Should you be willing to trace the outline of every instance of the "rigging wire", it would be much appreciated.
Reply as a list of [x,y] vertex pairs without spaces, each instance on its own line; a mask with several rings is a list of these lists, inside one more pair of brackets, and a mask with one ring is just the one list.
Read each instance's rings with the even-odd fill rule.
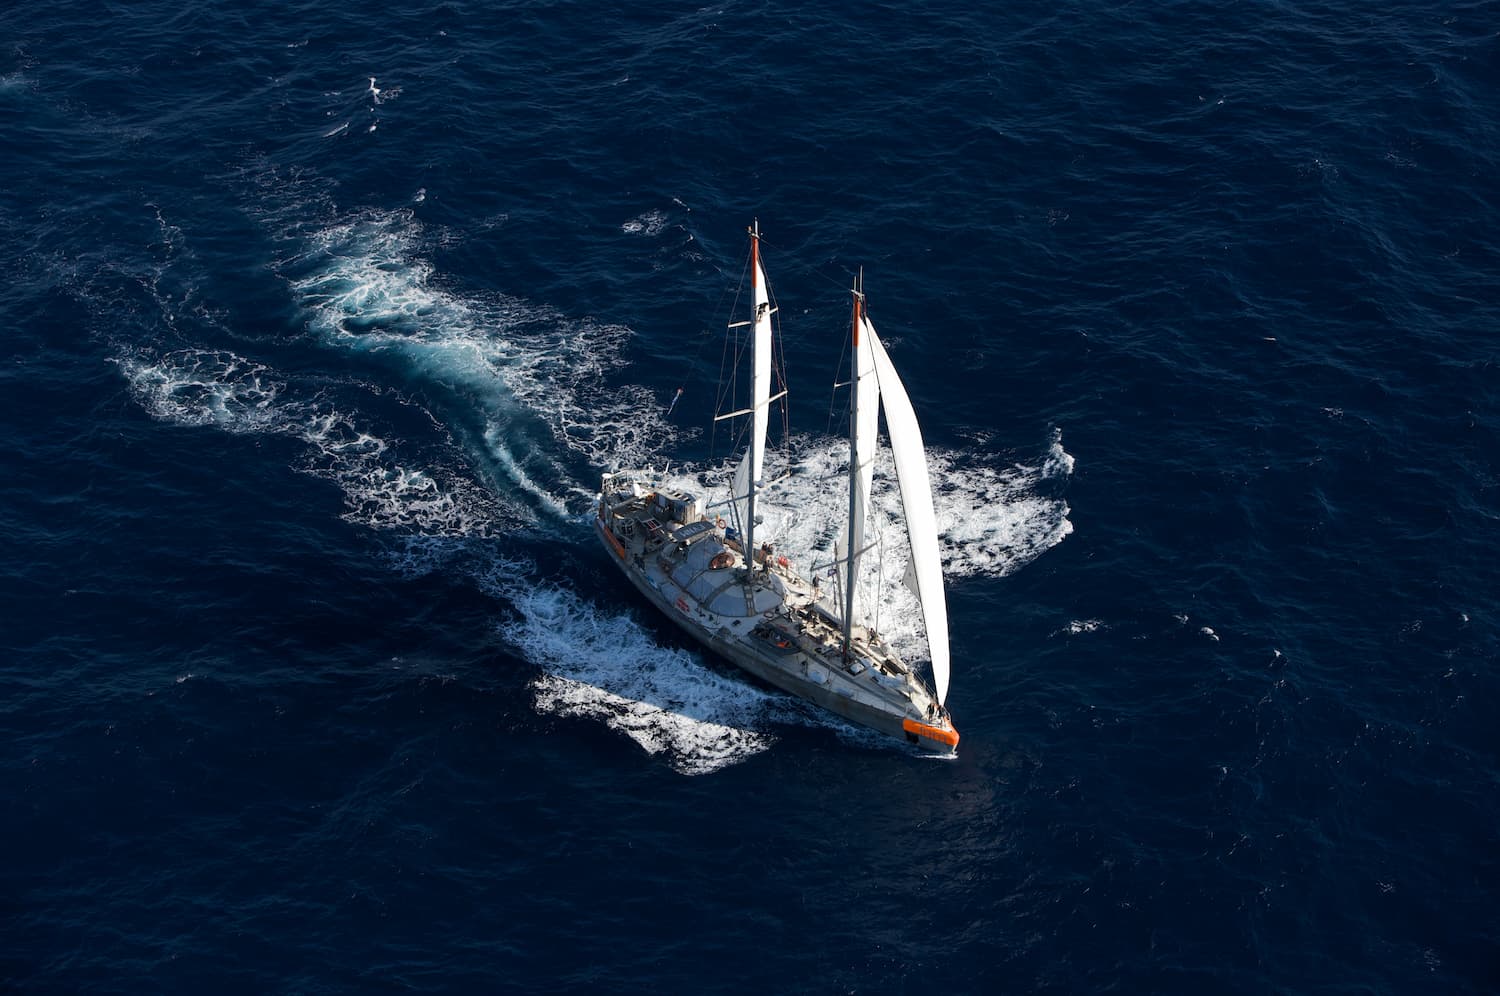
[[[710,340],[717,337],[710,327],[703,327],[698,336],[698,344],[669,405],[666,416],[670,416],[685,393],[689,383],[693,381],[700,368],[704,351]],[[733,294],[734,300],[729,307],[731,311],[737,306],[744,280],[744,269],[742,266],[740,282],[731,290],[731,286],[726,284],[723,288],[718,302],[710,314],[725,314],[725,301]],[[724,360],[721,356],[719,387],[721,392],[724,384],[723,373]],[[711,429],[710,446],[711,455],[716,441],[716,422],[715,429]],[[716,407],[722,400],[722,392],[716,400]],[[724,270],[715,267],[722,275]]]

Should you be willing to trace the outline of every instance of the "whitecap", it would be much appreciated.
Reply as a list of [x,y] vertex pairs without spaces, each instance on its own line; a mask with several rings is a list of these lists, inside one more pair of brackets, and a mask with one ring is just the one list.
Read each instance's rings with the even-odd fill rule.
[[623,232],[630,234],[643,234],[649,236],[658,235],[665,227],[668,220],[666,215],[656,209],[644,213],[623,223],[621,227]]

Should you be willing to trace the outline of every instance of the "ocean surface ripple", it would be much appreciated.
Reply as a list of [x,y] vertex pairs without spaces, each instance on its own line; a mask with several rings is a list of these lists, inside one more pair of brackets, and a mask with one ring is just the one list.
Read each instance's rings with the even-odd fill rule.
[[[6,844],[0,866],[0,988],[22,992],[1259,992],[1486,993],[1499,990],[1498,920],[1500,492],[1500,29],[1494,4],[923,4],[365,5],[146,1],[122,6],[15,4],[0,13],[0,314],[8,331],[0,380],[7,454],[0,480],[0,784]],[[912,756],[704,657],[613,574],[586,521],[600,469],[669,461],[684,484],[711,480],[731,454],[710,425],[720,330],[755,216],[783,321],[792,404],[786,487],[767,522],[799,560],[820,550],[842,460],[834,368],[857,268],[931,448],[949,587],[959,759],[944,765]],[[883,606],[894,641],[921,653],[912,609],[894,583]]]

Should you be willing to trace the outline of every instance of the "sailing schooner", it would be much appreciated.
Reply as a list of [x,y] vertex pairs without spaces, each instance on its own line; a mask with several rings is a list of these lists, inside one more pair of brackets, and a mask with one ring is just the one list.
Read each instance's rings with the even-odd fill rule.
[[[751,398],[747,407],[717,418],[750,417],[750,440],[735,472],[727,506],[735,522],[706,517],[701,497],[673,490],[649,470],[603,473],[594,529],[628,578],[657,608],[709,649],[761,679],[861,725],[904,739],[925,752],[952,755],[960,741],[944,703],[949,683],[948,625],[935,515],[923,439],[909,397],[865,312],[862,274],[853,287],[848,518],[831,562],[843,599],[830,598],[816,577],[809,582],[767,543],[755,546],[770,406],[787,392],[771,395],[772,305],[760,254],[759,222],[749,230],[752,317],[729,328],[750,327]],[[884,411],[913,563],[906,576],[920,603],[929,649],[930,681],[899,656],[860,614],[856,594],[861,557],[876,544],[868,521],[879,412]]]

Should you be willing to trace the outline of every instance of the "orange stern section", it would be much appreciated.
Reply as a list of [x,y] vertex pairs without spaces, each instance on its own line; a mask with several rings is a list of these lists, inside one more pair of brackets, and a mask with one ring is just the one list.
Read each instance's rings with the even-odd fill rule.
[[903,728],[906,732],[938,742],[955,750],[960,738],[955,729],[928,725],[906,718],[903,722]]

